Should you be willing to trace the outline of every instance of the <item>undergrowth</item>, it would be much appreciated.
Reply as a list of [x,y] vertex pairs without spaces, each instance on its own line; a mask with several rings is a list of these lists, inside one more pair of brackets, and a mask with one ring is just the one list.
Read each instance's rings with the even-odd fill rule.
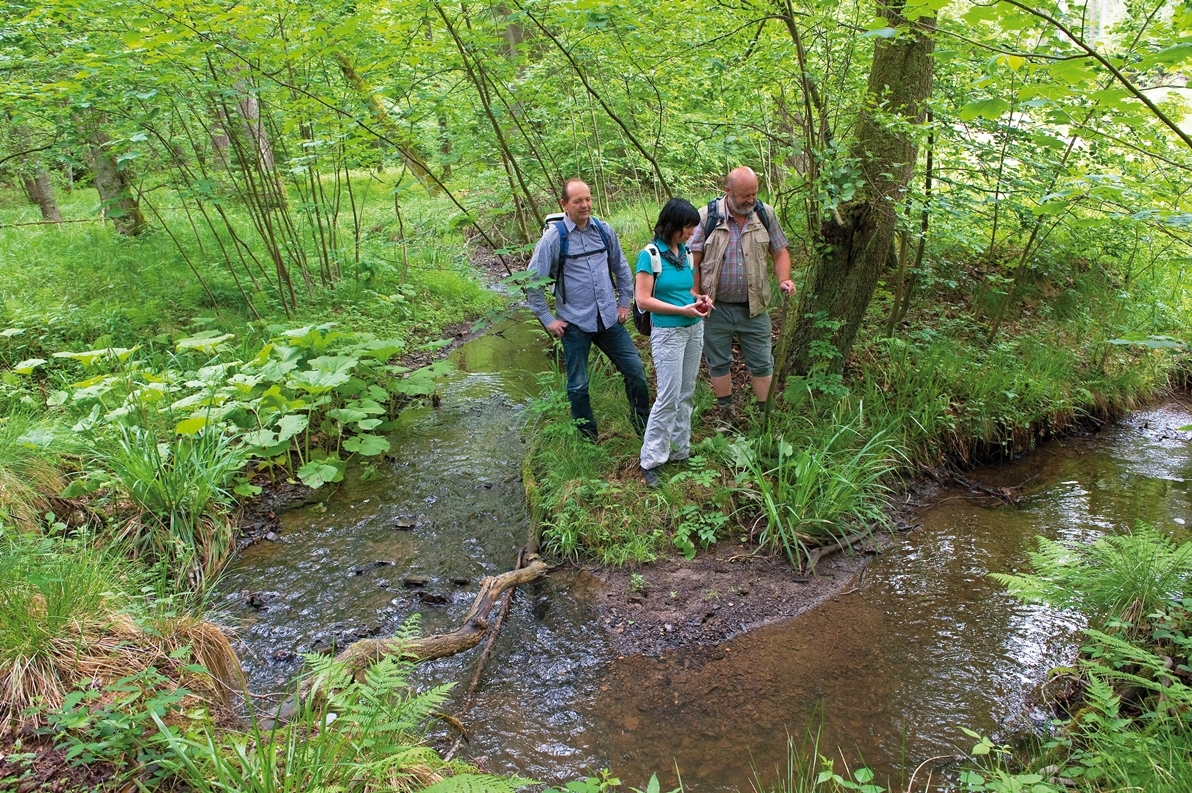
[[[482,774],[462,762],[445,762],[425,741],[428,725],[449,696],[450,684],[415,693],[407,681],[414,664],[392,656],[374,663],[361,679],[355,679],[344,664],[328,657],[308,655],[309,675],[319,681],[289,720],[266,729],[254,716],[248,731],[226,730],[193,737],[181,734],[154,715],[164,746],[157,761],[190,790],[205,793],[271,793],[277,791],[338,790],[346,793],[376,791],[451,793],[510,793],[532,783],[528,780]],[[408,623],[397,638],[413,638],[416,626]]]
[[1013,456],[1083,423],[1109,421],[1179,380],[1186,362],[1177,343],[1125,332],[1113,320],[1096,323],[1083,313],[1074,319],[1042,318],[1032,330],[990,344],[974,334],[970,323],[936,315],[895,338],[874,338],[855,349],[845,378],[815,371],[805,377],[791,377],[767,424],[737,388],[738,412],[745,416],[737,432],[712,425],[704,417],[713,400],[702,379],[697,386],[692,441],[704,487],[693,487],[691,463],[667,464],[658,492],[641,484],[636,461],[639,444],[630,427],[619,379],[603,359],[593,355],[592,402],[603,432],[599,445],[582,444],[571,426],[561,378],[552,383],[535,407],[531,457],[527,467],[534,482],[530,492],[549,547],[565,556],[587,555],[605,564],[647,563],[674,546],[689,556],[694,550],[688,517],[697,512],[703,548],[726,536],[747,536],[799,566],[806,565],[813,549],[854,533],[886,526],[886,498],[901,476]]

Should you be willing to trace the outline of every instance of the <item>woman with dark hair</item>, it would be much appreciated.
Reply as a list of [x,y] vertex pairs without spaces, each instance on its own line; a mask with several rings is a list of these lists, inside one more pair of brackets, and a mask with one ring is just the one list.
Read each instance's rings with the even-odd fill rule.
[[650,340],[657,384],[657,396],[649,415],[640,457],[643,481],[652,487],[659,486],[658,468],[666,462],[686,459],[689,455],[693,395],[703,347],[702,319],[714,308],[708,296],[696,293],[691,256],[684,245],[700,221],[698,210],[686,199],[672,198],[662,209],[654,230],[654,239],[638,256],[635,271],[635,300],[639,309],[652,315]]

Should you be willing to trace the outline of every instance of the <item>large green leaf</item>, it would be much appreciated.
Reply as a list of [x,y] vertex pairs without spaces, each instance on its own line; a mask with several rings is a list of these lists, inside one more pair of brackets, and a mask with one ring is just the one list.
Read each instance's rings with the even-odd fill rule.
[[309,416],[304,414],[289,414],[282,417],[277,424],[278,428],[277,441],[279,442],[288,440],[294,436],[306,430],[309,424]]
[[194,350],[209,354],[213,353],[222,346],[226,347],[225,342],[235,337],[232,333],[222,333],[212,330],[201,332],[179,340],[175,344],[177,351],[181,352],[189,350]]
[[382,437],[366,433],[361,433],[344,441],[343,449],[366,456],[375,456],[390,450],[390,445],[388,440]]
[[322,461],[311,461],[300,468],[297,473],[301,481],[309,487],[316,489],[329,482],[333,481],[338,472],[337,468]]
[[18,374],[28,375],[36,368],[47,362],[45,359],[37,358],[33,358],[22,361],[18,363],[13,367],[13,371]]
[[332,391],[337,387],[346,383],[350,380],[350,371],[331,371],[323,369],[292,372],[287,380],[292,387],[317,395],[325,394]]
[[1007,101],[995,97],[968,103],[959,109],[959,118],[966,122],[981,118],[995,120],[1009,110],[1010,106]]

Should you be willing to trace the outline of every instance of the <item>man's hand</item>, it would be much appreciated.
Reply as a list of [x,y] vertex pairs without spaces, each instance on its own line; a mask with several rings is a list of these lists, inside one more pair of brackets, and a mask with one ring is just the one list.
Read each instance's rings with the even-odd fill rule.
[[785,296],[790,296],[796,293],[796,289],[795,283],[789,279],[779,281],[779,288]]
[[563,337],[565,329],[569,323],[560,319],[557,319],[546,326],[546,331],[556,338],[560,339]]
[[617,314],[619,324],[624,324],[628,320],[630,313],[630,309],[627,307],[618,307]]

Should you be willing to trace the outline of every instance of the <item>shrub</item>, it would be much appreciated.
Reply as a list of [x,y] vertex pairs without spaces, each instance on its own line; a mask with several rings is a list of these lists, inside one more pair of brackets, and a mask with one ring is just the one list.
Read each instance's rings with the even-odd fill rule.
[[[447,698],[451,685],[440,686],[415,694],[407,680],[413,664],[391,656],[378,662],[359,680],[353,678],[344,664],[329,658],[314,655],[306,657],[316,684],[290,721],[266,730],[254,719],[251,732],[228,732],[199,740],[180,736],[157,719],[173,767],[183,782],[198,793],[267,793],[310,790],[371,791],[411,791],[424,789],[433,793],[511,793],[531,781],[476,774],[465,765],[444,762],[433,749],[423,744],[427,722]],[[403,635],[412,639],[414,629],[408,625]]]
[[[239,680],[239,665],[225,636],[211,624],[146,603],[139,594],[148,577],[136,573],[118,547],[98,550],[85,541],[17,535],[0,538],[0,733],[19,725],[37,726],[45,722],[46,714],[62,707],[69,691],[85,682],[95,688],[154,667],[171,678],[176,688],[185,678],[188,690],[224,708],[227,693]],[[187,665],[188,659],[203,666],[205,673]]]

